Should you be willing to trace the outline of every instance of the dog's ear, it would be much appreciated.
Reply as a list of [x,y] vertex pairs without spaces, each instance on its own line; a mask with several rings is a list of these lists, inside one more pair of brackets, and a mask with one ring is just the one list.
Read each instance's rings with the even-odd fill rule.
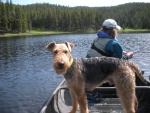
[[64,42],[68,48],[70,52],[71,52],[74,47],[74,44],[73,43],[65,42]]
[[48,50],[52,52],[56,44],[56,42],[50,42],[46,47]]

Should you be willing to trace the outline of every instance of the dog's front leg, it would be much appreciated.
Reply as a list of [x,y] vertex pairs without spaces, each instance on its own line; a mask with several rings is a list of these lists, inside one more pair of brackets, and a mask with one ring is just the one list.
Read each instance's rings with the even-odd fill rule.
[[70,90],[72,104],[72,110],[68,113],[76,113],[78,106],[77,96],[74,90],[70,89],[69,92]]
[[88,111],[87,100],[86,95],[84,91],[82,93],[82,91],[77,94],[77,95],[80,108],[80,113],[88,113]]

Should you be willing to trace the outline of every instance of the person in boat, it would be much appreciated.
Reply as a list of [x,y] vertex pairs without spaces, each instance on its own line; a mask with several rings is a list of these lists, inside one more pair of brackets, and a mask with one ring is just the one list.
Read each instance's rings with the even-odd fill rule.
[[[111,19],[106,19],[102,24],[102,28],[97,33],[97,38],[95,39],[94,40],[91,45],[91,48],[88,50],[86,58],[95,57],[107,56],[108,57],[113,57],[121,59],[127,60],[133,57],[134,53],[135,52],[129,52],[123,51],[123,50],[117,39],[118,30],[122,28],[117,24],[117,22],[115,20]],[[92,99],[93,102],[97,102],[101,101],[101,99],[103,96],[103,94],[99,94],[98,92],[88,92],[87,95],[88,100],[91,100],[87,102],[89,103]],[[109,87],[111,86],[107,83],[106,83],[101,86],[105,87]],[[113,86],[115,85],[110,85]]]
[[[97,32],[97,37],[93,42],[90,49],[88,50],[86,58],[94,57],[98,57],[103,56],[114,57],[116,58],[128,60],[128,59],[132,58],[135,52],[127,52],[123,51],[122,47],[121,46],[116,38],[118,33],[118,30],[122,28],[118,25],[117,24],[115,20],[111,19],[106,19],[102,24],[102,28],[101,30]],[[150,90],[144,89],[140,89],[142,90],[136,90],[136,94],[138,99],[138,108],[137,113],[150,113],[150,94]],[[94,103],[100,102],[101,100],[107,96],[100,92],[96,92],[92,91],[94,92],[88,92],[86,93],[88,101],[88,106],[91,106],[93,102]],[[147,84],[145,84],[138,78],[136,78],[136,85],[139,86],[150,86],[150,82],[148,80]],[[106,87],[112,87],[108,84],[104,84],[101,86]],[[141,72],[144,74],[144,71]],[[111,95],[113,93],[112,91]]]
[[97,33],[97,37],[93,42],[90,49],[88,50],[86,58],[87,56],[87,58],[94,57],[98,57],[102,56],[113,57],[121,59],[127,59],[127,60],[133,57],[134,52],[129,52],[123,51],[122,47],[121,46],[116,38],[117,38],[118,30],[122,28],[117,24],[117,22],[115,20],[111,19],[106,19],[102,24],[102,28]]

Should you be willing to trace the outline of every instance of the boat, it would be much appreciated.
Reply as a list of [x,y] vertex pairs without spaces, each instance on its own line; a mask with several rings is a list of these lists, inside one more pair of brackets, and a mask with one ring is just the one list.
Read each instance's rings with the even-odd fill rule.
[[[118,97],[116,93],[116,89],[114,86],[108,87],[110,86],[101,86],[103,87],[98,87],[92,92],[97,92],[101,94],[100,97],[97,98],[97,101],[91,101],[90,98],[89,99],[87,95],[88,102],[88,105],[89,113],[124,113],[123,110],[122,106]],[[40,112],[41,113],[66,113],[70,111],[72,107],[71,103],[71,99],[70,95],[69,90],[66,85],[66,81],[64,79],[55,90],[50,97],[46,102],[42,108]],[[150,113],[150,87],[149,76],[145,77],[148,79],[148,84],[145,85],[137,76],[136,79],[136,93],[138,100],[139,103],[138,108],[136,113]],[[76,113],[80,113],[80,112],[79,108]]]

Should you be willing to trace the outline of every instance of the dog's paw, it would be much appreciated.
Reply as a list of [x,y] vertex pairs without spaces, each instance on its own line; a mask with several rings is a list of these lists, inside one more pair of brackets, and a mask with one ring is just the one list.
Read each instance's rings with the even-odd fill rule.
[[76,113],[76,111],[72,109],[70,112],[67,113]]

